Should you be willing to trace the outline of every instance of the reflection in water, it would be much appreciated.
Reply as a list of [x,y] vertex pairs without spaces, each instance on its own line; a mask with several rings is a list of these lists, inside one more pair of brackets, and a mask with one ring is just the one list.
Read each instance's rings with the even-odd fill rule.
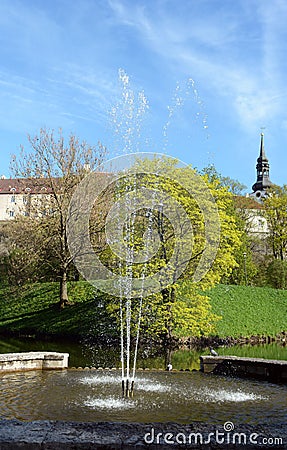
[[[116,367],[120,367],[120,348],[115,345],[111,348],[101,347],[86,343],[83,345],[63,340],[50,342],[31,339],[22,340],[13,338],[6,338],[0,341],[0,353],[4,353],[24,351],[53,351],[66,352],[70,354],[69,363],[69,367],[89,366]],[[262,358],[287,360],[287,354],[286,347],[273,343],[274,344],[236,346],[227,348],[221,347],[217,350],[220,355],[230,355]],[[170,355],[173,368],[178,370],[182,369],[199,370],[199,358],[201,354],[209,354],[209,350],[199,352],[194,350],[177,350]],[[150,348],[147,352],[147,348],[143,348],[139,355],[137,367],[150,368],[165,369],[167,364],[166,356],[164,352],[160,352],[158,348]]]
[[[89,421],[117,421],[160,422],[173,421],[181,423],[189,423],[197,420],[209,423],[216,423],[228,420],[237,423],[277,423],[285,421],[287,402],[287,387],[269,383],[210,376],[196,372],[156,372],[137,371],[135,398],[123,399],[120,392],[121,376],[120,371],[77,371],[69,370],[61,372],[26,372],[0,375],[0,418],[16,418],[22,420],[39,419]],[[0,353],[40,350],[66,352],[70,353],[69,366],[88,366],[119,367],[119,350],[116,346],[112,349],[92,347],[83,349],[81,345],[69,342],[56,342],[10,339],[4,339],[0,344]],[[276,344],[255,346],[239,346],[218,349],[219,354],[226,354],[273,359],[286,359],[286,348]],[[176,369],[198,369],[200,352],[184,350],[171,353],[172,366]],[[159,355],[153,348],[148,353],[142,352],[138,362],[138,367],[164,369],[166,365],[165,354]]]
[[206,375],[199,372],[138,372],[136,380],[136,390],[134,398],[121,398],[120,371],[69,370],[64,371],[29,372],[1,375],[0,396],[0,418],[16,418],[22,420],[46,420],[107,421],[141,422],[168,422],[189,423],[197,420],[209,423],[221,423],[227,420],[245,424],[271,423],[275,424],[285,421],[287,402],[287,387],[283,385]]

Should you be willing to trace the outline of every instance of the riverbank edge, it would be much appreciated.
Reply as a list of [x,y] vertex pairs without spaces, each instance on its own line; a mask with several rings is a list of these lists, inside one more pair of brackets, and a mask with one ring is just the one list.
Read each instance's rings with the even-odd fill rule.
[[[287,423],[253,425],[235,424],[228,422],[216,425],[196,422],[186,425],[171,422],[167,423],[134,423],[112,422],[76,422],[52,421],[46,420],[42,421],[22,422],[18,420],[0,420],[0,450],[12,450],[25,449],[30,450],[43,449],[47,450],[82,449],[130,450],[136,448],[161,449],[198,448],[211,449],[233,449],[237,448],[252,449],[270,448],[275,445],[277,449],[287,449]],[[269,440],[272,445],[263,445],[265,439]]]
[[[274,336],[254,335],[247,337],[242,336],[238,337],[227,336],[223,337],[216,335],[197,337],[191,337],[178,339],[174,339],[168,343],[152,339],[140,339],[140,345],[143,347],[147,345],[157,346],[163,348],[168,348],[172,350],[183,349],[200,350],[211,347],[231,347],[237,345],[253,345],[277,343],[287,347],[287,331],[283,331]],[[3,338],[32,339],[39,339],[51,342],[59,340],[73,342],[81,344],[86,336],[74,334],[68,335],[59,333],[55,334],[34,332],[33,334],[9,330],[2,330],[0,332],[0,339]],[[97,336],[96,343],[102,345],[109,342],[109,345],[119,345],[119,339],[112,336],[104,335],[100,340]],[[133,343],[133,338],[130,342]]]

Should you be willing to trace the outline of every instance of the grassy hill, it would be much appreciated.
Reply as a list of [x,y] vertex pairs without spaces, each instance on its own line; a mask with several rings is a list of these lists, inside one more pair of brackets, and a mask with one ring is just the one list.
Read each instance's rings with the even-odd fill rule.
[[[49,336],[58,336],[78,338],[92,332],[93,336],[117,335],[113,321],[107,316],[104,309],[101,305],[101,297],[95,297],[93,289],[87,282],[69,283],[70,298],[73,305],[59,311],[58,303],[58,291],[59,287],[57,283],[40,283],[26,286],[22,288],[0,287],[0,333],[23,334]],[[236,337],[243,336],[248,337],[252,335],[275,335],[280,332],[287,329],[287,291],[265,288],[260,288],[241,286],[219,285],[209,292],[209,294],[214,312],[223,318],[217,325],[217,334],[221,337],[231,336]]]
[[230,336],[237,337],[241,336],[248,337],[252,335],[256,335],[273,336],[282,331],[287,331],[287,291],[264,287],[235,286],[233,285],[219,285],[211,290],[209,294],[214,312],[223,318],[217,325],[217,332],[220,337]]
[[111,335],[115,332],[113,324],[101,306],[101,296],[95,296],[94,288],[86,282],[70,282],[68,288],[70,301],[72,305],[62,309],[59,308],[59,283],[38,283],[24,286],[20,288],[0,287],[0,333],[5,334],[48,336],[59,336],[73,338],[77,339],[90,333],[96,336],[103,335],[103,330]]

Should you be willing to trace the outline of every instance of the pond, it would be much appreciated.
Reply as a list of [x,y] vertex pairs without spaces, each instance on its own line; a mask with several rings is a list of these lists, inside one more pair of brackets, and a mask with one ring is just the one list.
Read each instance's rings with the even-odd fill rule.
[[[167,372],[152,369],[165,369],[165,354],[159,355],[152,347],[142,350],[137,366],[151,369],[136,372],[134,398],[122,398],[120,370],[71,369],[60,371],[37,371],[0,374],[0,419],[39,420],[53,420],[147,422],[162,422],[173,421],[184,424],[199,421],[210,423],[223,423],[230,420],[234,423],[253,424],[268,423],[277,424],[285,422],[287,405],[287,386],[258,381],[206,375],[198,371]],[[0,353],[27,351],[51,351],[68,352],[70,356],[69,367],[85,367],[90,366],[119,367],[119,349],[96,347],[86,343],[82,345],[65,341],[51,342],[29,339],[3,338],[0,342]],[[248,345],[217,349],[220,354],[261,357],[272,359],[286,359],[286,348],[277,344],[254,346]],[[172,353],[172,364],[175,369],[199,369],[199,354],[208,354],[208,351],[202,352],[187,350],[180,350]]]

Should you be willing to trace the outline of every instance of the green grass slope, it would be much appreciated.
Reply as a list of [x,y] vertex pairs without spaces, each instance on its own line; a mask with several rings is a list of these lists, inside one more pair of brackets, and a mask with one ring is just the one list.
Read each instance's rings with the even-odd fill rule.
[[72,305],[60,310],[58,303],[59,301],[59,283],[38,283],[24,286],[20,288],[0,287],[0,333],[25,334],[43,336],[58,336],[79,338],[90,333],[97,335],[103,334],[107,332],[113,334],[113,324],[111,324],[103,309],[99,305],[99,299],[95,295],[94,288],[86,282],[71,282],[68,287],[69,297]]
[[287,291],[264,287],[235,286],[233,285],[218,285],[210,291],[209,296],[211,300],[213,311],[220,316],[222,316],[222,320],[217,325],[217,334],[222,337],[228,336],[237,337],[241,336],[248,337],[255,335],[273,336],[282,331],[287,331]]
[[[99,297],[95,297],[94,289],[86,282],[74,282],[69,284],[69,294],[72,305],[61,310],[58,306],[58,299],[59,287],[58,283],[39,283],[19,288],[6,287],[0,286],[0,333],[25,334],[44,336],[58,336],[79,338],[88,334],[95,336],[117,335],[114,320],[109,318],[101,304]],[[256,335],[273,336],[282,331],[287,331],[287,291],[265,288],[259,288],[242,286],[218,285],[209,292],[213,311],[223,318],[218,322],[216,333],[221,337],[231,336],[235,337]]]

